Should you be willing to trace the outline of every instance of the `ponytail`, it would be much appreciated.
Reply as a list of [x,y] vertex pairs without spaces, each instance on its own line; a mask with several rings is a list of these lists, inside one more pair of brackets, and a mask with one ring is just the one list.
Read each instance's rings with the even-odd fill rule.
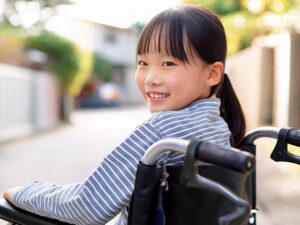
[[219,83],[222,84],[217,88],[216,89],[216,96],[221,99],[220,113],[223,118],[227,123],[230,130],[232,134],[232,138],[231,142],[232,146],[237,147],[241,142],[245,135],[246,127],[245,119],[243,111],[239,101],[232,86],[228,76],[225,72],[223,75],[223,81]]

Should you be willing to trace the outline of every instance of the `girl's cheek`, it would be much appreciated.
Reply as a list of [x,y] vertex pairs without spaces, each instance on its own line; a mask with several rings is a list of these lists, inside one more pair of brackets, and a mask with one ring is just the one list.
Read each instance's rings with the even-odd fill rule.
[[183,81],[180,77],[176,76],[176,77],[171,78],[173,79],[169,79],[167,80],[167,84],[170,90],[179,90],[182,88],[180,87],[184,85]]

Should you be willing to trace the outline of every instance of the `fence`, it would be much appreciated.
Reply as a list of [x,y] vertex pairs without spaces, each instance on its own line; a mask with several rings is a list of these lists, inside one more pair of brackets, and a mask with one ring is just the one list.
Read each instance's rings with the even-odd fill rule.
[[48,73],[7,65],[0,64],[0,142],[4,141],[31,133],[37,130],[44,129],[53,125],[56,124],[59,118],[59,106],[58,102],[59,100],[57,83],[53,76],[49,75]]

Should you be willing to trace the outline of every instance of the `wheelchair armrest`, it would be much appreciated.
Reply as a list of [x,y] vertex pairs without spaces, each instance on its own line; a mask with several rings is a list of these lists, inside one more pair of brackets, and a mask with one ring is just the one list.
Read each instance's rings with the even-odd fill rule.
[[2,198],[0,200],[0,219],[22,225],[67,225],[68,223],[61,222],[57,220],[51,219],[33,214],[24,210],[18,208],[9,203],[8,201]]

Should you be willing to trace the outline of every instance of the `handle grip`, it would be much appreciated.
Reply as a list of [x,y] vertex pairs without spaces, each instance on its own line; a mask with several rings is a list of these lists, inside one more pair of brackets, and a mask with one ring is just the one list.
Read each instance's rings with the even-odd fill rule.
[[281,128],[279,132],[277,142],[270,157],[276,162],[281,161],[289,162],[294,163],[300,165],[300,157],[296,155],[289,153],[287,148],[287,144],[291,144],[296,146],[300,146],[300,131],[296,129],[292,128]]
[[201,141],[199,145],[196,154],[196,158],[203,161],[214,164],[223,166],[237,171],[244,172],[251,172],[253,169],[255,165],[255,158],[252,154],[236,149],[237,148],[223,146],[205,141]]
[[286,136],[286,142],[289,144],[296,145],[294,146],[300,147],[300,130],[294,129],[296,128],[293,128],[289,129],[289,130]]

